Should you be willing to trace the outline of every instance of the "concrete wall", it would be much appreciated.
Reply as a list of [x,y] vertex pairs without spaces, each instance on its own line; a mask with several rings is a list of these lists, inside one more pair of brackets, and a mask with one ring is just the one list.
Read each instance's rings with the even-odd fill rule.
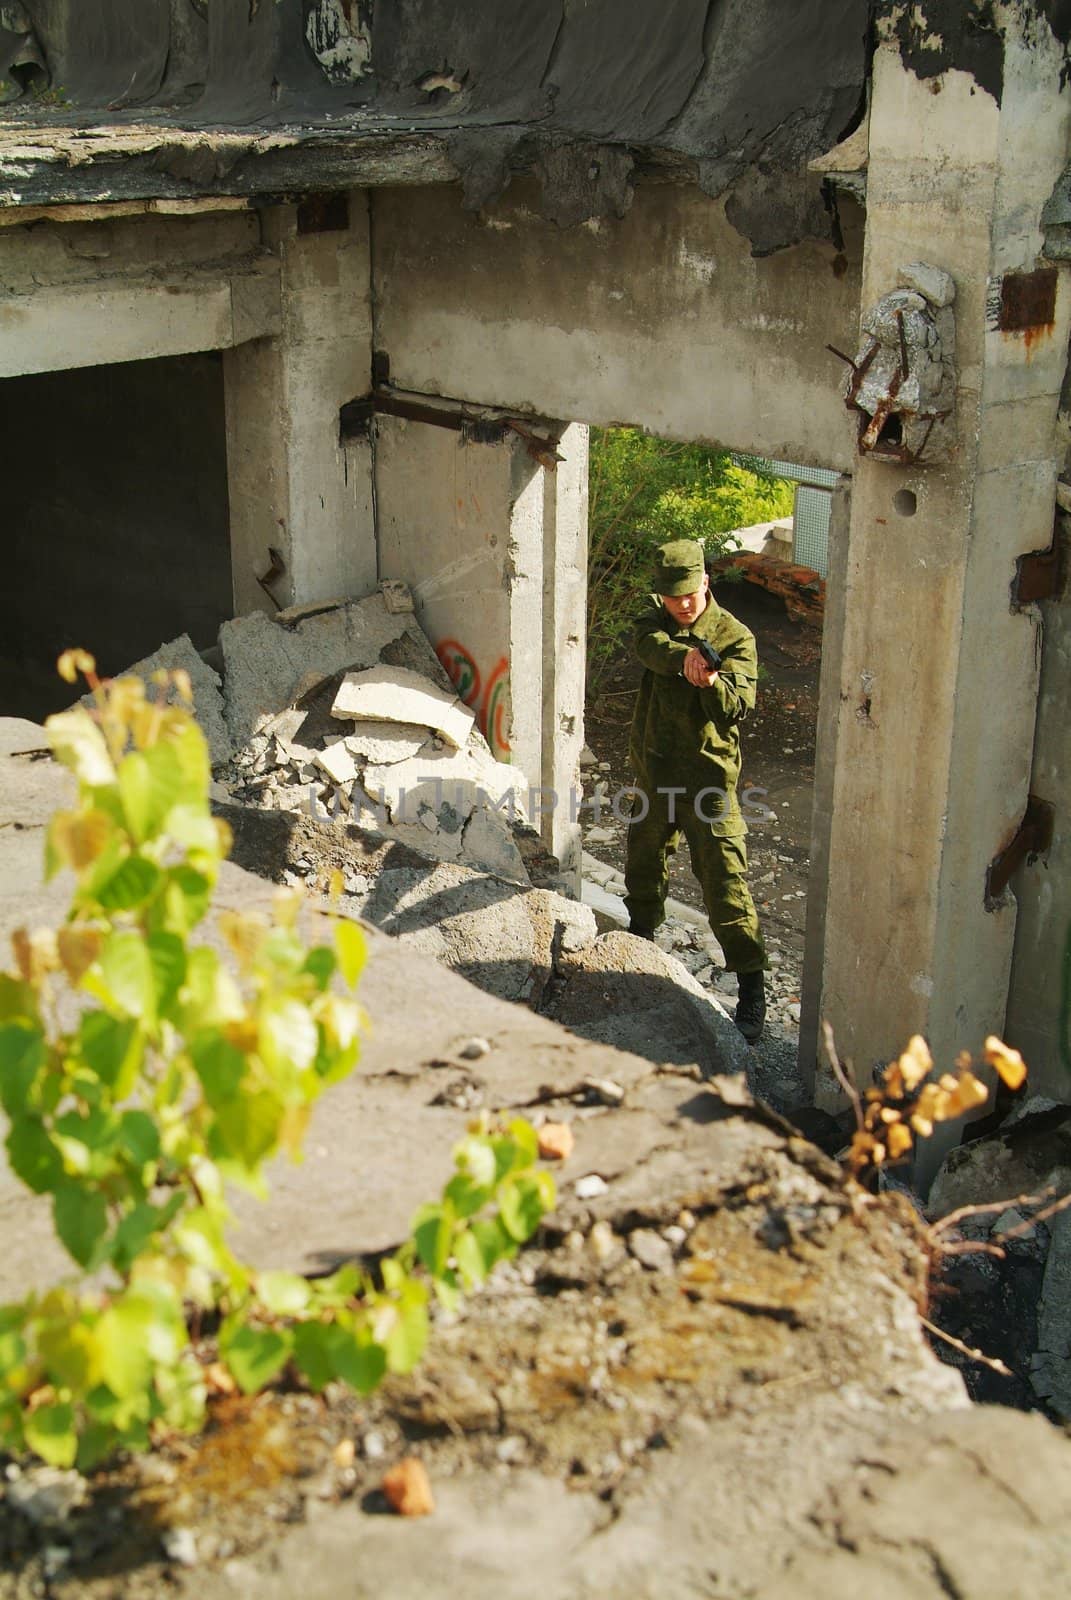
[[[516,744],[531,743],[531,730],[516,724],[510,689],[510,652],[514,594],[519,602],[525,586],[542,580],[536,557],[543,518],[529,515],[524,496],[541,500],[540,469],[514,437],[497,444],[472,443],[450,429],[382,415],[376,420],[375,469],[380,577],[404,580],[412,588],[419,620],[499,759],[509,760]],[[534,611],[537,622],[541,605],[536,594]],[[517,538],[524,547],[518,564]]]
[[201,649],[214,643],[219,624],[230,614],[230,559],[221,359],[218,354],[186,356],[0,380],[0,434],[4,439],[5,623],[0,639],[0,691],[5,712],[37,718],[70,702],[71,691],[55,674],[55,658],[68,645],[89,647],[105,673],[114,673],[185,631]]
[[687,186],[641,185],[625,218],[562,230],[537,215],[529,186],[517,182],[487,215],[464,212],[454,189],[375,191],[372,199],[377,347],[390,353],[392,379],[402,387],[593,423],[629,422],[665,437],[704,440],[809,464],[848,467],[853,434],[837,390],[842,368],[823,346],[849,338],[857,323],[861,250],[860,216],[850,201],[844,202],[845,254],[828,245],[807,244],[758,260],[724,217],[724,205]]

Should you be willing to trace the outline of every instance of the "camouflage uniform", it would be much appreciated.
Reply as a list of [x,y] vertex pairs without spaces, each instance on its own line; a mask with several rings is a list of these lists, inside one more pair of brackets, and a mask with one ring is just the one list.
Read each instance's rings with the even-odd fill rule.
[[[743,974],[763,970],[766,950],[747,881],[746,827],[735,789],[740,771],[739,723],[756,702],[757,658],[753,634],[708,596],[706,608],[689,626],[677,625],[655,593],[636,621],[634,647],[644,669],[632,725],[630,755],[638,786],[627,834],[626,903],[633,927],[654,930],[663,920],[670,857],[676,852],[682,832],[688,841],[693,871],[699,880],[710,925],[723,950],[727,969]],[[712,687],[695,687],[682,676],[684,659],[699,637],[710,642],[724,660]],[[658,789],[683,791],[659,795]]]

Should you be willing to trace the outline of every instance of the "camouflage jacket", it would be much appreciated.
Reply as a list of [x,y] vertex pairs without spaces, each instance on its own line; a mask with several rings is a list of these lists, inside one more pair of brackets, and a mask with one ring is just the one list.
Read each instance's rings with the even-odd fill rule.
[[[677,625],[653,594],[634,624],[634,647],[644,670],[636,702],[630,741],[630,757],[640,786],[651,791],[672,785],[682,787],[690,798],[705,788],[722,789],[727,797],[721,821],[715,824],[715,833],[726,835],[746,832],[735,791],[740,769],[739,724],[756,703],[757,657],[754,635],[711,597],[705,610],[690,626]],[[698,638],[708,640],[724,660],[715,684],[707,689],[693,686],[683,676],[683,660]],[[720,807],[716,796],[704,802],[704,810],[715,816]]]

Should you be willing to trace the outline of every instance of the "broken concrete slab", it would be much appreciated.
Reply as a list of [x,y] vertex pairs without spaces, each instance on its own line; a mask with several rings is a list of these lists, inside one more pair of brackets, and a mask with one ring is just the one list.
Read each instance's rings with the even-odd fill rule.
[[393,821],[416,822],[424,809],[440,816],[448,807],[453,816],[465,820],[479,805],[501,805],[524,818],[526,793],[518,769],[496,761],[472,742],[461,749],[446,749],[431,742],[415,757],[388,765],[367,765],[361,779],[366,792],[381,799]]
[[546,1007],[546,1014],[583,1037],[618,1046],[627,1036],[629,1049],[660,1063],[696,1064],[706,1074],[745,1072],[751,1052],[727,1013],[679,962],[651,942],[617,931],[601,935],[595,942],[577,953],[564,953],[559,966],[563,984]]
[[335,784],[345,787],[351,786],[359,774],[359,764],[347,747],[345,741],[338,741],[321,750],[313,752],[312,759],[315,765],[328,775]]
[[[154,672],[163,669],[171,671],[181,669],[189,674],[194,700],[194,714],[208,742],[213,767],[219,766],[229,758],[233,748],[225,716],[220,676],[201,658],[188,634],[183,634],[127,668],[119,676],[137,676],[148,682]],[[176,698],[173,690],[168,697],[173,704]],[[82,703],[90,703],[88,696]]]
[[347,748],[364,762],[374,766],[394,764],[415,757],[430,741],[429,728],[410,724],[367,719],[356,721],[344,740]]
[[448,695],[417,673],[407,669],[380,665],[362,671],[346,673],[332,707],[332,715],[342,720],[379,720],[428,727],[439,733],[456,748],[463,749],[475,725],[475,716],[456,694]]
[[381,595],[376,594],[361,600],[327,607],[304,607],[272,618],[259,611],[225,623],[219,633],[225,661],[225,714],[234,749],[245,744],[262,716],[275,714],[293,705],[325,678],[351,668],[364,669],[379,664],[385,650],[407,634],[407,657],[422,664],[430,658],[429,670],[441,671],[433,651],[410,614],[390,614]]

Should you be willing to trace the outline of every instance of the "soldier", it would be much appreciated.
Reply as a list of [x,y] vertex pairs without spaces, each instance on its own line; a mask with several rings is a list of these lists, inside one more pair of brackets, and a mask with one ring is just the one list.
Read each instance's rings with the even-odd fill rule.
[[635,650],[644,668],[632,725],[630,755],[637,780],[627,835],[626,902],[632,933],[651,940],[664,915],[669,860],[684,833],[711,927],[723,950],[727,969],[738,974],[737,1028],[750,1043],[760,1038],[765,1017],[765,947],[747,881],[746,828],[736,792],[740,766],[739,724],[755,703],[757,668],[756,644],[751,632],[717,604],[711,594],[702,543],[677,539],[657,550],[653,593],[635,625]]

